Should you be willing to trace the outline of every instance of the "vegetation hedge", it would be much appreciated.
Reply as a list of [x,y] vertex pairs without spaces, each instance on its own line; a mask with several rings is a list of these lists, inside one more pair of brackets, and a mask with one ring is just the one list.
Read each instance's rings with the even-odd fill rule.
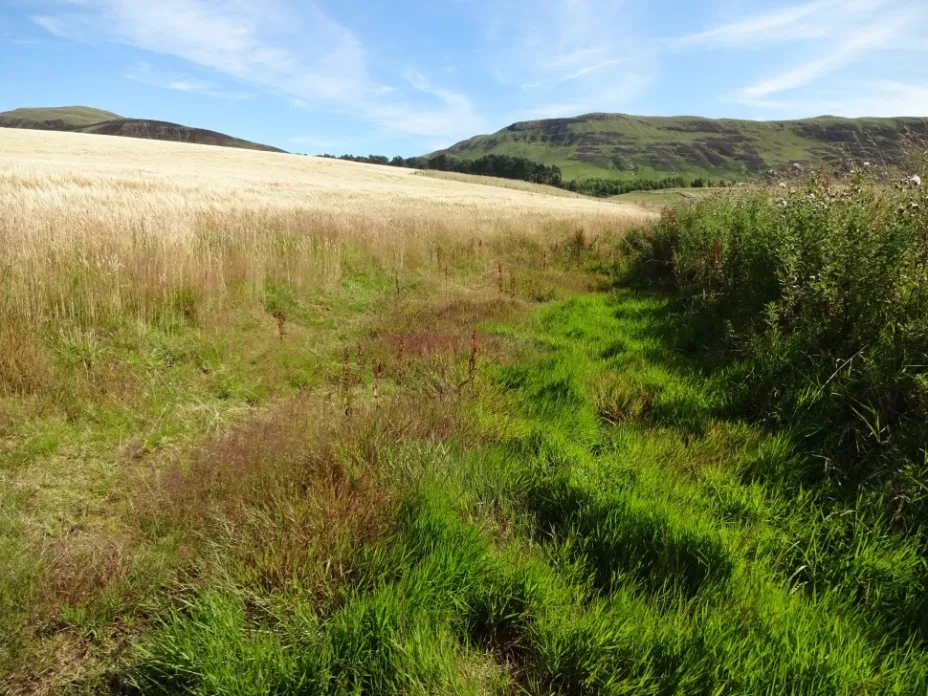
[[666,211],[658,225],[627,238],[624,268],[632,279],[673,290],[688,328],[683,346],[730,368],[734,387],[731,407],[791,431],[814,456],[799,474],[802,482],[830,480],[838,491],[875,490],[896,518],[924,528],[928,518],[928,214],[928,189],[914,178],[892,187],[872,185],[861,179],[835,187],[822,174],[791,189],[773,189],[738,199],[722,198]]

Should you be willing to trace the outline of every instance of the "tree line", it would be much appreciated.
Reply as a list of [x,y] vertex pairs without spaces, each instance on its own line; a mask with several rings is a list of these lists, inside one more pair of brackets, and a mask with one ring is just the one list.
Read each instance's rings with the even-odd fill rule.
[[636,191],[649,191],[673,188],[698,188],[734,185],[734,182],[727,182],[723,179],[716,180],[699,178],[688,180],[682,176],[677,175],[658,179],[643,179],[621,180],[598,178],[591,178],[571,180],[563,183],[561,187],[571,191],[597,197],[608,197]]
[[337,157],[329,154],[322,154],[323,158],[415,169],[443,171],[527,181],[533,183],[549,185],[574,192],[597,197],[607,197],[635,191],[674,188],[723,186],[728,184],[723,180],[715,181],[700,178],[689,180],[680,175],[656,179],[621,180],[598,178],[579,179],[564,181],[559,167],[535,162],[526,158],[494,154],[489,154],[473,160],[460,159],[441,154],[434,157],[417,157],[405,158],[398,156],[391,158],[380,155],[357,156],[348,154]]
[[[390,159],[384,156],[370,155],[366,157],[349,155],[343,155],[336,159],[373,164],[429,170],[445,171],[520,180],[559,187],[563,185],[561,170],[556,166],[549,166],[524,158],[493,154],[487,155],[474,160],[464,160],[451,157],[445,154],[432,157],[421,157],[403,158],[398,156]],[[335,158],[331,155],[321,155],[327,158]]]

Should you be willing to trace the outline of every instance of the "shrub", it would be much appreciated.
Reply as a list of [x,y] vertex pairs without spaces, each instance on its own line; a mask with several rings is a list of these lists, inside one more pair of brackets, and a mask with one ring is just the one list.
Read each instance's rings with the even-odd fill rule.
[[816,469],[844,482],[884,482],[884,491],[926,519],[925,492],[915,481],[925,468],[928,404],[928,189],[908,183],[889,190],[859,182],[837,189],[824,180],[814,179],[776,199],[766,191],[738,200],[719,199],[682,207],[664,215],[653,229],[632,236],[626,246],[626,270],[637,279],[672,287],[707,356],[733,366],[738,394],[733,404],[743,411],[793,429],[826,461]]

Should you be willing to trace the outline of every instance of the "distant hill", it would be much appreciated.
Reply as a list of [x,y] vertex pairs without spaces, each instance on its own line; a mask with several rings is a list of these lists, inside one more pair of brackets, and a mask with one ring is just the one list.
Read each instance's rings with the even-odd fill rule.
[[479,135],[436,153],[464,159],[475,159],[490,153],[522,157],[561,168],[565,180],[589,177],[628,178],[660,178],[673,174],[695,177],[719,177],[744,179],[795,163],[837,169],[845,162],[866,160],[891,165],[901,165],[906,141],[928,139],[928,120],[913,118],[878,118],[846,119],[827,116],[803,120],[770,122],[690,117],[642,117],[629,115],[596,113],[572,118],[562,118],[515,123],[491,135]]
[[80,106],[45,108],[22,108],[0,113],[0,127],[73,132],[203,144],[275,152],[285,152],[280,149],[236,138],[217,132],[161,121],[125,118],[111,112]]
[[147,139],[183,142],[276,152],[285,152],[276,148],[251,142],[209,130],[194,128],[173,123],[160,121],[136,119],[121,119],[105,121],[74,130],[77,132],[106,135],[111,135]]
[[[90,125],[104,121],[122,119],[119,115],[108,111],[80,106],[37,108],[21,108],[5,112],[0,112],[0,123],[5,127],[15,127],[48,130],[69,130]],[[42,129],[37,126],[47,126]]]

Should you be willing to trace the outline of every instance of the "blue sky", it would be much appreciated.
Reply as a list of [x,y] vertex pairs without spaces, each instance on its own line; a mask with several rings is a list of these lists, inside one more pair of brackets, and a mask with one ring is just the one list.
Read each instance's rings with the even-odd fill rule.
[[693,115],[766,119],[795,118],[827,113],[848,116],[928,115],[928,0],[811,0],[792,2],[753,0],[664,0],[659,3],[617,0],[97,0],[0,0],[0,111],[21,106],[91,105],[129,116],[163,119],[216,130],[302,152],[422,154],[475,134],[495,131],[515,121],[603,111],[653,115]]

